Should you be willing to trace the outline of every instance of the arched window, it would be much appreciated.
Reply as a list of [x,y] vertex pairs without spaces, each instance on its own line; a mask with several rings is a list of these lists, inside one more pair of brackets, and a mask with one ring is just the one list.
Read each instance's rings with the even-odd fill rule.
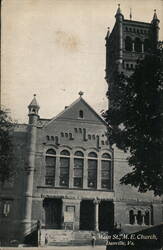
[[106,153],[105,152],[102,156],[102,158],[111,159],[111,158],[110,154]]
[[147,211],[145,212],[144,223],[147,225],[151,224],[149,222],[149,211]]
[[145,52],[149,51],[150,47],[150,43],[148,39],[145,39],[144,42],[144,50]]
[[97,158],[97,154],[94,152],[90,152],[88,155],[88,157],[93,158]]
[[140,39],[141,38],[136,38],[135,41],[135,51],[138,52],[142,52],[142,43]]
[[46,153],[47,156],[47,154],[50,155],[56,155],[56,153],[54,149],[48,149]]
[[84,154],[80,151],[76,151],[74,155],[74,167],[73,182],[74,187],[82,187],[83,185],[83,175],[84,159]]
[[125,40],[125,50],[128,51],[132,51],[132,41],[131,37],[127,36]]
[[69,151],[65,150],[64,150],[59,154],[61,155],[60,158],[60,186],[63,186],[68,187],[69,185],[69,173],[70,159],[70,155]]
[[88,155],[88,187],[93,188],[97,188],[97,154],[94,152],[90,152]]
[[84,116],[83,110],[80,110],[79,113],[79,118],[83,118]]
[[131,210],[129,212],[129,222],[132,226],[135,222],[135,219],[134,212],[135,211]]
[[76,151],[74,155],[80,157],[84,157],[84,156],[83,152],[79,151]]
[[56,160],[56,153],[54,149],[48,149],[46,153],[46,160],[45,158],[46,164],[45,179],[45,184],[48,185],[54,186],[55,182],[55,176]]
[[142,223],[142,212],[139,210],[137,214],[137,222],[140,226]]
[[106,153],[105,152],[102,156],[101,165],[101,187],[107,189],[111,189],[111,158],[110,154]]

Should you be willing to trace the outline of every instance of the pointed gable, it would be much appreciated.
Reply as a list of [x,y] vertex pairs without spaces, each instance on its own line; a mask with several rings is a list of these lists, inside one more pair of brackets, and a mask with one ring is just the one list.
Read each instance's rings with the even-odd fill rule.
[[105,126],[106,125],[105,121],[95,112],[85,100],[81,97],[79,98],[69,106],[64,109],[66,110],[63,111],[51,120],[47,125],[53,122],[53,121],[64,120],[75,120],[81,122],[85,122],[101,124],[102,122]]

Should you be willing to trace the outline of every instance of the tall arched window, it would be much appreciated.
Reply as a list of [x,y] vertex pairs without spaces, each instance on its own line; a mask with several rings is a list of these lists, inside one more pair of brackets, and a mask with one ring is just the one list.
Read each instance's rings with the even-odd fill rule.
[[84,154],[80,151],[76,151],[74,155],[74,170],[73,181],[73,185],[76,187],[83,187],[83,175],[84,159]]
[[135,219],[134,212],[135,211],[131,210],[129,212],[129,222],[132,226],[135,222]]
[[101,186],[102,188],[111,189],[111,157],[108,153],[104,153],[102,156],[101,165]]
[[142,43],[140,39],[141,38],[136,38],[135,41],[135,51],[138,52],[142,52]]
[[63,186],[68,187],[69,185],[69,174],[70,158],[70,154],[67,150],[63,150],[60,154],[60,186]]
[[46,156],[46,167],[45,180],[45,184],[48,185],[54,186],[55,182],[55,176],[56,160],[56,154],[55,150],[51,149],[49,149],[48,151],[47,149]]
[[93,188],[97,188],[97,154],[94,152],[90,152],[88,155],[88,187]]
[[143,220],[142,216],[142,212],[139,210],[137,214],[137,222],[140,226],[142,223],[142,218]]
[[131,37],[127,36],[125,39],[125,50],[130,51],[132,51],[132,41]]
[[149,216],[149,214],[150,216],[149,211],[145,211],[144,222],[147,226],[148,225],[151,223],[149,223],[150,221],[148,220],[150,220]]

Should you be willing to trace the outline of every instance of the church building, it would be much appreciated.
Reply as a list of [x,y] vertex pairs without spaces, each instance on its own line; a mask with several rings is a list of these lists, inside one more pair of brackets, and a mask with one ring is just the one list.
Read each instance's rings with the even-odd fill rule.
[[[62,112],[50,119],[40,118],[40,108],[35,95],[28,107],[29,124],[19,124],[15,126],[13,138],[15,158],[13,164],[16,164],[19,170],[13,181],[2,186],[0,193],[0,241],[9,243],[13,240],[24,242],[39,241],[39,245],[44,245],[46,235],[48,239],[48,244],[53,245],[62,243],[69,244],[90,242],[92,233],[96,235],[100,243],[101,232],[112,232],[115,226],[123,233],[131,233],[160,223],[163,219],[163,203],[160,197],[155,197],[152,192],[140,193],[133,187],[119,184],[120,178],[128,172],[127,154],[110,145],[108,138],[107,124],[84,99],[83,92],[79,92],[79,97],[70,105],[65,107]],[[119,6],[116,15],[116,22],[111,34],[107,33],[106,40],[106,80],[110,88],[114,82],[114,71],[118,70],[130,74],[134,69],[137,59],[143,57],[145,53],[158,39],[159,21],[155,12],[151,23],[147,23],[124,19]]]

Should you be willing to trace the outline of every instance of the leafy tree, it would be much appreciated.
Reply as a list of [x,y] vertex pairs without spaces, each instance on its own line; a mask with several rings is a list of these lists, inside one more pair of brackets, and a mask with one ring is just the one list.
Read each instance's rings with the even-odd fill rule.
[[160,49],[153,54],[148,54],[143,60],[138,63],[134,73],[129,77],[128,77],[121,73],[115,75],[115,80],[109,91],[108,96],[111,101],[109,110],[105,113],[105,117],[109,125],[109,137],[111,144],[115,143],[118,148],[130,152],[130,156],[128,158],[129,166],[131,167],[131,171],[121,178],[120,182],[124,184],[130,184],[133,186],[138,187],[139,192],[145,192],[148,190],[153,190],[155,195],[159,195],[163,194],[163,61],[162,52]]
[[8,112],[4,110],[0,110],[0,182],[3,183],[6,181],[9,181],[12,176],[13,176],[15,172],[15,168],[12,163],[13,163],[13,153],[12,134],[14,126],[14,125],[11,119],[8,114]]

